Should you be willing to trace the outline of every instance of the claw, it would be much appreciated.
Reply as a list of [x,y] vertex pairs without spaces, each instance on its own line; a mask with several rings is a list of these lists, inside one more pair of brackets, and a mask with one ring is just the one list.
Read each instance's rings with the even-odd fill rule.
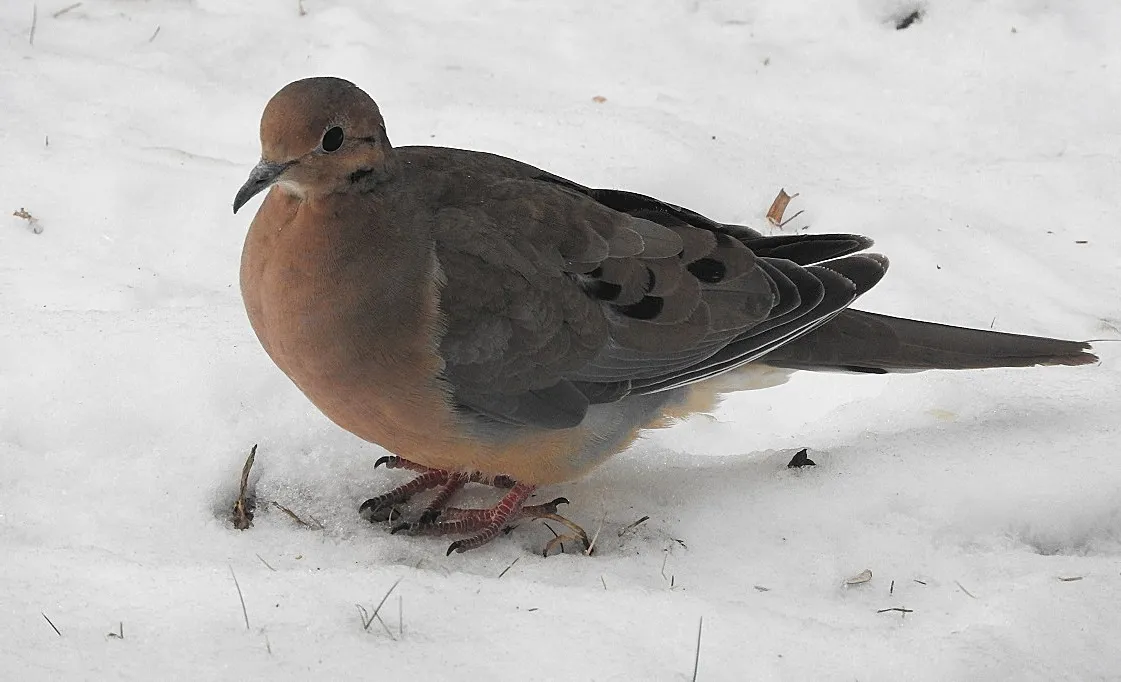
[[436,522],[440,516],[442,511],[441,509],[428,509],[420,515],[417,521],[418,524],[430,524]]
[[375,469],[383,465],[389,466],[389,465],[396,457],[387,455],[379,458],[375,463],[374,467]]
[[447,549],[446,556],[450,556],[454,552],[461,553],[465,551],[462,547],[462,541],[456,541],[451,543]]
[[376,499],[369,499],[362,504],[359,509],[360,516],[370,522],[374,523],[384,521],[389,517],[382,513],[388,511],[390,516],[393,510],[391,506],[387,508]]

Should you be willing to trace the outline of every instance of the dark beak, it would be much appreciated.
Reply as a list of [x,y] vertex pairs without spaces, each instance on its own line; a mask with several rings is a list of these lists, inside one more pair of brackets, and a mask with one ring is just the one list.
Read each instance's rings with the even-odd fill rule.
[[279,177],[294,162],[275,163],[262,160],[251,172],[248,179],[238,192],[233,203],[233,210],[235,214],[247,201],[277,181]]

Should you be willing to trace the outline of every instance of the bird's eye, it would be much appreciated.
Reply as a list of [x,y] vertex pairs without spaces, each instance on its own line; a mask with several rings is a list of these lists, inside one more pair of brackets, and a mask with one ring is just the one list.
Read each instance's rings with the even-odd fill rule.
[[334,152],[340,148],[344,139],[344,134],[341,127],[336,126],[327,130],[324,135],[321,143],[322,149],[326,152]]

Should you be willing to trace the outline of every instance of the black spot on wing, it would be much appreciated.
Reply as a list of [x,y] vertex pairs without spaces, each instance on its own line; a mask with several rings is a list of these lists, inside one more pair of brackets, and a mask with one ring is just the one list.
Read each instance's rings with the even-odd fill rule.
[[649,320],[655,317],[660,313],[664,306],[664,298],[655,296],[644,296],[641,300],[634,304],[623,306],[615,306],[615,310],[628,317],[643,320]]
[[722,281],[726,273],[726,266],[721,262],[711,258],[702,258],[687,265],[687,270],[695,277],[702,282],[709,283],[716,283]]

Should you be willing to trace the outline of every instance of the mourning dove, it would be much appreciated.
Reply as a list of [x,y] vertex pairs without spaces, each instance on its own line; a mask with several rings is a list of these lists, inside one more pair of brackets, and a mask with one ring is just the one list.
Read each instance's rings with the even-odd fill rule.
[[[1088,364],[1096,360],[1085,343],[959,328],[852,310],[849,306],[885,275],[887,258],[863,252],[872,240],[851,234],[764,235],[747,227],[718,223],[692,211],[635,193],[586,187],[507,157],[442,147],[391,147],[378,106],[365,92],[346,80],[324,77],[295,81],[276,93],[264,110],[260,128],[262,158],[234,199],[234,211],[271,186],[247,233],[241,264],[241,289],[251,325],[270,358],[335,424],[394,453],[378,462],[415,471],[417,478],[362,505],[363,515],[378,520],[418,491],[437,489],[423,514],[395,527],[418,534],[466,534],[447,553],[480,547],[518,517],[554,514],[562,498],[546,504],[526,505],[536,487],[575,479],[632,443],[640,432],[712,408],[721,394],[758,386],[781,369],[869,372]],[[467,482],[484,482],[509,490],[491,509],[462,509],[446,506]]]

